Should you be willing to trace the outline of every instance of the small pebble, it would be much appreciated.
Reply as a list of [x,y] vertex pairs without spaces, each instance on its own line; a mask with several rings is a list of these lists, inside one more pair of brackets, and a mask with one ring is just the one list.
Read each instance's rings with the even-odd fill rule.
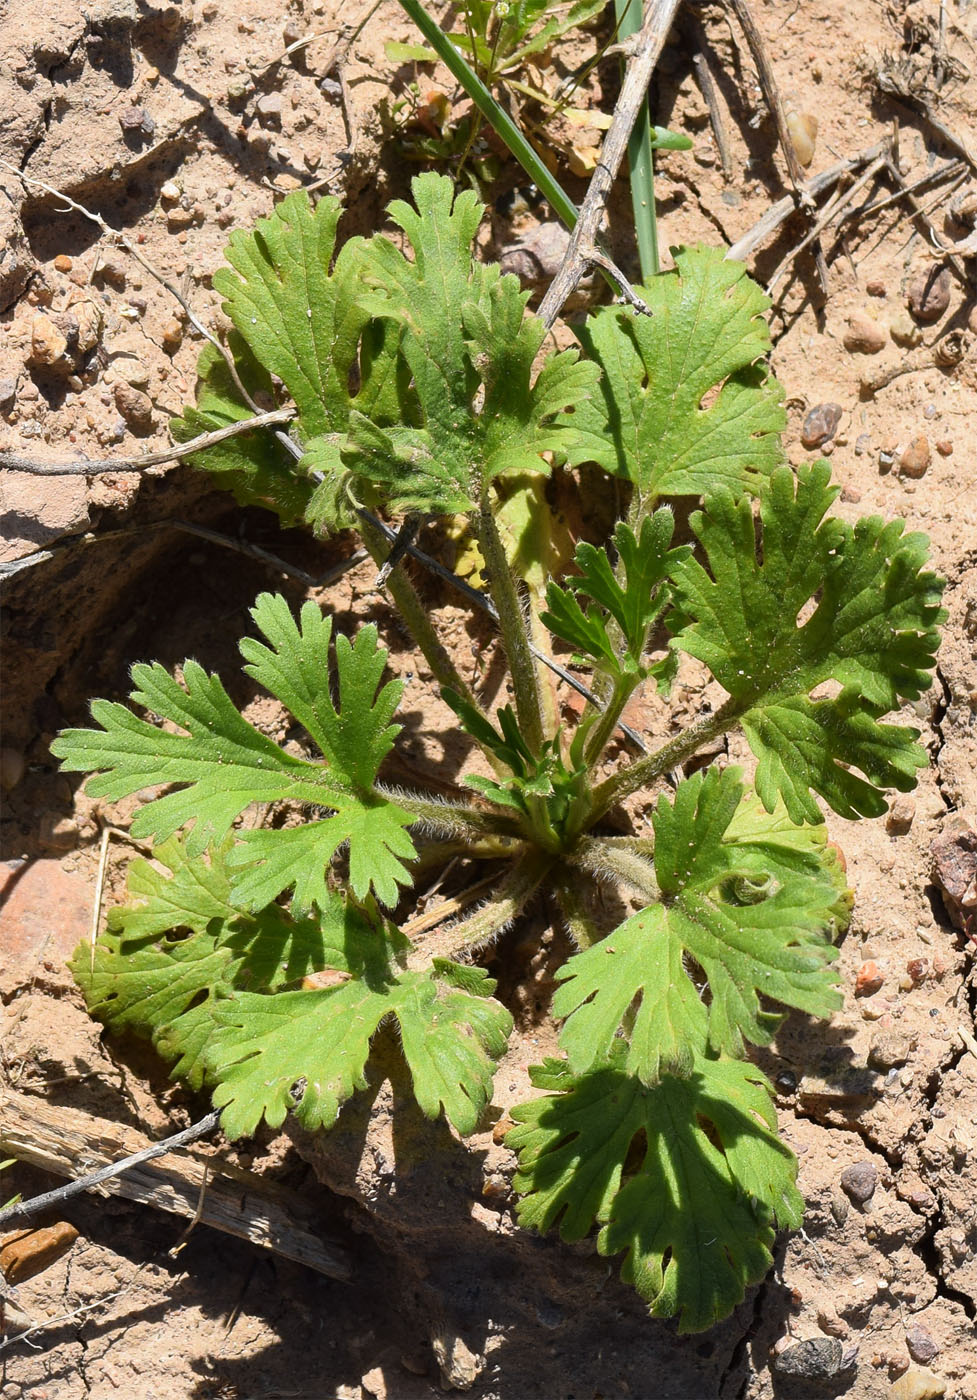
[[819,1329],[829,1336],[844,1339],[850,1335],[850,1328],[848,1323],[837,1314],[831,1307],[820,1307],[817,1313],[817,1321]]
[[848,328],[843,338],[844,347],[851,352],[865,354],[877,354],[887,345],[887,336],[885,328],[863,311],[855,310],[848,316]]
[[904,348],[913,348],[922,341],[922,332],[905,311],[899,310],[890,319],[890,334],[894,342]]
[[934,445],[938,454],[943,457],[948,457],[952,455],[953,451],[953,442],[947,439],[940,439]]
[[257,100],[256,109],[259,119],[264,126],[280,126],[283,107],[282,95],[278,92],[264,94]]
[[194,223],[194,214],[192,210],[184,209],[180,204],[168,209],[166,215],[167,226],[170,231],[183,230]]
[[949,307],[951,292],[951,274],[948,267],[934,264],[920,267],[913,277],[908,289],[907,302],[912,315],[922,324],[931,324],[939,320]]
[[804,447],[810,449],[822,446],[833,438],[841,421],[843,411],[840,405],[833,403],[823,403],[812,407],[804,418],[801,430],[801,442]]
[[0,1274],[12,1287],[25,1282],[53,1264],[65,1254],[79,1237],[79,1231],[72,1225],[64,1221],[39,1229],[27,1229],[19,1231],[5,1241],[0,1251]]
[[67,341],[66,337],[52,319],[45,314],[39,312],[31,321],[31,340],[30,363],[42,367],[50,368],[64,361],[67,349]]
[[95,276],[102,281],[106,281],[117,287],[125,287],[128,269],[124,260],[118,250],[108,249],[100,255],[95,272]]
[[873,279],[868,282],[866,286],[866,291],[868,295],[876,297],[884,297],[886,294],[886,283],[878,279]]
[[907,794],[901,794],[892,801],[885,822],[887,831],[893,835],[900,835],[905,834],[911,829],[915,815],[915,802]]
[[946,1394],[946,1381],[927,1367],[912,1366],[891,1387],[887,1400],[938,1400]]
[[885,977],[874,960],[867,960],[862,963],[856,975],[855,992],[855,997],[866,997],[874,995],[884,985]]
[[64,273],[70,272],[72,268],[73,264],[71,257],[61,254],[54,258],[54,266],[57,271]]
[[39,820],[39,839],[41,844],[49,850],[63,851],[73,849],[79,838],[79,829],[75,820],[56,811],[46,811],[41,814]]
[[124,380],[135,389],[144,390],[148,387],[151,379],[151,372],[148,366],[139,360],[123,362],[120,366]]
[[871,444],[871,434],[867,432],[857,435],[854,447],[854,452],[856,456],[860,456],[869,451]]
[[153,403],[146,394],[124,382],[119,382],[114,389],[114,399],[116,407],[127,424],[133,429],[145,431],[153,425]]
[[906,1334],[906,1346],[913,1361],[926,1365],[938,1355],[940,1349],[928,1329],[920,1323],[916,1323],[908,1328]]
[[162,330],[162,340],[164,348],[168,350],[174,350],[182,343],[184,332],[182,323],[175,317],[164,323]]
[[16,397],[17,387],[17,381],[12,377],[0,378],[0,412],[7,412],[13,405]]
[[930,465],[931,455],[928,440],[924,435],[918,435],[901,452],[898,459],[898,469],[901,475],[913,479],[919,479],[924,475]]
[[844,1169],[840,1178],[841,1188],[853,1203],[861,1205],[870,1200],[878,1186],[878,1172],[873,1162],[862,1161]]
[[145,108],[138,106],[132,106],[123,109],[119,116],[119,122],[124,134],[131,134],[148,139],[154,135],[156,128],[155,121]]
[[173,180],[164,182],[160,189],[160,198],[163,202],[172,203],[179,201],[182,191],[180,185]]
[[24,756],[19,750],[6,746],[0,749],[0,787],[7,791],[12,790],[23,778],[26,768]]
[[910,1032],[891,1029],[878,1029],[871,1038],[868,1054],[868,1061],[873,1068],[884,1070],[898,1069],[906,1065],[917,1043],[917,1038]]
[[775,1354],[771,1361],[771,1369],[778,1374],[816,1381],[832,1379],[843,1369],[843,1348],[838,1338],[822,1336],[811,1338],[798,1342]]
[[861,501],[862,495],[861,491],[855,487],[847,484],[842,487],[841,494],[841,500],[847,503],[857,503]]
[[850,1213],[850,1202],[843,1196],[834,1194],[830,1203],[830,1212],[836,1225],[840,1228],[845,1224]]

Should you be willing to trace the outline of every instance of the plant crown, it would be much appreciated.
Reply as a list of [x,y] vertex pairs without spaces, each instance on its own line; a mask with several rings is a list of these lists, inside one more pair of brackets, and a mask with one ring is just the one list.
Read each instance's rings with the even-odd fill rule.
[[[250,233],[234,232],[217,285],[234,328],[229,348],[247,391],[292,401],[298,462],[273,435],[237,435],[202,454],[207,469],[238,498],[320,531],[358,525],[379,561],[388,547],[363,509],[467,519],[480,547],[510,669],[513,702],[488,715],[444,654],[401,564],[388,585],[461,726],[492,768],[451,799],[391,788],[380,775],[397,737],[401,681],[384,681],[386,653],[372,624],[346,638],[312,601],[295,614],[282,597],[259,596],[241,649],[250,678],[284,705],[303,737],[301,752],[279,746],[244,719],[217,678],[188,660],[178,681],[158,664],[133,667],[134,705],[94,702],[95,729],[68,730],[52,746],[66,769],[89,772],[88,793],[113,801],[152,787],[131,826],[154,850],[129,868],[130,904],[113,911],[94,952],[80,949],[73,966],[92,1012],[113,1029],[147,1035],[178,1077],[211,1091],[232,1139],[293,1115],[309,1129],[328,1128],[364,1080],[373,1036],[393,1020],[420,1110],[469,1135],[482,1123],[514,1021],[473,958],[542,890],[552,899],[576,949],[559,970],[553,1006],[563,1054],[532,1069],[533,1093],[512,1111],[520,1221],[577,1240],[590,1231],[652,1308],[692,1331],[724,1317],[769,1266],[775,1227],[801,1223],[794,1159],[777,1135],[771,1085],[747,1055],[771,1040],[786,1008],[826,1017],[841,1003],[833,965],[851,900],[821,805],[848,819],[884,812],[886,789],[910,790],[925,759],[916,731],[883,718],[929,688],[940,623],[940,581],[926,569],[926,539],[873,516],[851,525],[829,514],[835,495],[828,464],[784,466],[782,392],[767,368],[766,298],[739,265],[707,246],[675,250],[675,267],[640,290],[651,315],[603,306],[576,330],[580,348],[551,352],[516,280],[471,256],[481,210],[474,195],[428,173],[389,211],[411,254],[384,235],[349,239],[334,258],[339,204],[292,193]],[[618,479],[630,510],[604,545],[580,543],[571,570],[547,576],[539,483],[552,469],[590,465]],[[727,697],[644,757],[612,766],[617,723],[639,685],[667,689],[681,654],[697,660]],[[460,853],[501,873],[487,902],[431,940],[408,938],[395,921],[416,875]],[[591,675],[595,695],[570,733],[555,721],[536,659],[546,628]],[[250,415],[222,357],[203,351],[197,404],[173,425],[179,441]],[[682,765],[738,727],[756,760],[753,778],[718,762],[684,777]],[[638,836],[610,835],[605,814],[639,788],[658,795]],[[596,888],[616,884],[634,911],[612,930],[602,925]],[[699,497],[685,540],[677,542],[670,497]],[[522,552],[534,585],[530,621],[509,561]],[[238,818],[257,804],[271,819],[242,828]],[[306,820],[281,824],[282,803]]]

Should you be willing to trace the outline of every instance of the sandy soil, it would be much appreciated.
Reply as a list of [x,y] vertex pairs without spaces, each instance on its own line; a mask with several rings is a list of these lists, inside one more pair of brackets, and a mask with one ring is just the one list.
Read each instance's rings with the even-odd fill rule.
[[[720,1328],[686,1340],[655,1322],[592,1249],[528,1237],[513,1226],[510,1156],[489,1130],[464,1146],[411,1116],[383,1074],[327,1140],[267,1134],[230,1155],[305,1195],[322,1229],[351,1251],[353,1281],[340,1284],[199,1226],[174,1256],[185,1222],[138,1206],[88,1195],[63,1210],[81,1234],[73,1249],[18,1290],[35,1320],[93,1308],[0,1351],[0,1397],[31,1400],[433,1396],[454,1385],[485,1397],[808,1397],[977,1400],[977,1043],[973,1038],[973,829],[977,807],[977,474],[974,221],[977,213],[977,10],[968,0],[753,2],[790,111],[819,119],[811,175],[898,132],[893,159],[924,217],[896,197],[892,174],[875,168],[822,238],[827,294],[809,251],[781,266],[806,230],[794,215],[749,258],[751,272],[774,285],[774,368],[790,394],[789,458],[831,455],[845,515],[900,515],[930,535],[951,613],[934,689],[904,716],[921,730],[933,765],[879,823],[831,823],[846,856],[857,904],[840,956],[847,1002],[829,1027],[792,1016],[763,1062],[777,1083],[783,1133],[799,1157],[808,1210],[804,1230],[782,1240],[774,1272]],[[94,225],[9,166],[97,211],[178,288],[208,326],[225,324],[210,284],[229,231],[267,213],[282,192],[315,182],[347,202],[346,234],[372,230],[410,173],[410,133],[396,130],[392,106],[416,75],[386,59],[384,41],[414,39],[398,6],[384,3],[351,48],[342,73],[350,95],[347,127],[332,55],[346,7],[318,0],[167,3],[95,0],[83,7],[9,0],[0,48],[0,447],[34,456],[111,456],[167,444],[166,421],[192,394],[199,339],[168,290]],[[195,657],[233,682],[247,608],[263,587],[304,596],[273,567],[172,526],[176,519],[254,543],[317,574],[350,554],[351,540],[307,541],[256,510],[240,511],[185,467],[84,478],[3,473],[4,560],[51,551],[7,578],[0,881],[4,881],[2,1079],[9,1087],[165,1137],[205,1111],[137,1047],[107,1044],[86,1014],[63,963],[92,918],[100,812],[57,773],[46,746],[62,724],[81,720],[90,695],[123,695],[133,660]],[[787,190],[783,164],[743,38],[715,5],[677,27],[654,86],[655,120],[692,133],[695,150],[660,159],[661,243],[738,241]],[[433,781],[453,778],[464,753],[366,565],[311,593],[348,623],[377,620],[407,691],[409,755]],[[521,969],[517,1031],[497,1081],[499,1113],[524,1092],[526,1069],[552,1038],[543,1013],[559,949],[541,911],[500,949],[498,970]],[[428,597],[458,663],[492,687],[491,633],[428,583]],[[694,54],[707,54],[729,147],[727,176],[693,69]],[[552,230],[494,215],[486,246],[496,256]],[[618,66],[600,64],[581,102],[611,110]],[[0,1195],[43,1190],[56,1179],[21,1166],[4,1173]],[[621,261],[634,266],[624,191],[610,210]],[[105,899],[120,897],[127,851],[111,844]],[[699,684],[688,674],[676,720],[695,714]],[[593,44],[585,35],[558,60],[574,64]],[[522,182],[505,164],[492,197]],[[307,35],[309,46],[283,61],[285,45]],[[446,81],[424,69],[421,94]]]

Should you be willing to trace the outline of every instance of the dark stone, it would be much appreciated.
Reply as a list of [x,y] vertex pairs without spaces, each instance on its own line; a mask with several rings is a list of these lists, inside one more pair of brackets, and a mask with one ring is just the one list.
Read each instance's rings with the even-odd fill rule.
[[846,1168],[841,1174],[840,1185],[850,1199],[857,1204],[864,1204],[874,1195],[878,1182],[878,1174],[875,1165],[869,1161],[862,1161]]
[[844,1354],[842,1344],[838,1339],[829,1337],[815,1337],[794,1344],[773,1357],[770,1368],[778,1374],[817,1381],[832,1380],[844,1367]]
[[822,446],[833,438],[839,426],[843,412],[840,405],[833,403],[824,403],[813,406],[804,418],[801,430],[801,444],[809,450]]

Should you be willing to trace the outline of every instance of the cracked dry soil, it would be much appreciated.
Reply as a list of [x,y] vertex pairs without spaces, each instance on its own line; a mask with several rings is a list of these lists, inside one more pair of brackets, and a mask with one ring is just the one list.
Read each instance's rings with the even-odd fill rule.
[[[833,825],[857,898],[840,956],[846,1006],[828,1026],[793,1015],[761,1062],[777,1084],[782,1131],[797,1155],[808,1208],[803,1231],[781,1239],[775,1269],[725,1324],[688,1339],[653,1321],[588,1242],[572,1248],[515,1229],[508,1186],[514,1162],[490,1129],[464,1146],[410,1114],[380,1046],[375,1081],[327,1139],[265,1134],[229,1154],[304,1194],[311,1226],[345,1245],[354,1260],[352,1282],[343,1285],[199,1226],[175,1254],[185,1222],[114,1198],[80,1197],[63,1211],[81,1236],[64,1258],[20,1287],[21,1303],[36,1320],[99,1305],[0,1352],[2,1400],[432,1397],[451,1385],[491,1400],[630,1396],[702,1400],[793,1400],[833,1394],[860,1400],[977,1400],[977,1043],[974,1038],[972,846],[977,800],[977,468],[974,258],[941,259],[899,200],[826,231],[827,300],[803,254],[776,286],[774,368],[790,394],[789,460],[830,453],[845,514],[899,515],[930,534],[950,609],[937,683],[903,718],[921,729],[932,766],[881,822]],[[197,656],[272,734],[280,717],[242,687],[235,647],[256,592],[283,584],[273,568],[161,523],[179,519],[260,545],[317,573],[349,552],[351,541],[309,542],[229,503],[183,467],[50,480],[4,472],[5,561],[52,552],[6,581],[2,878],[6,885],[0,976],[3,1085],[163,1137],[204,1112],[141,1047],[103,1042],[63,967],[92,918],[100,818],[127,821],[126,805],[102,813],[56,772],[46,747],[60,725],[81,720],[90,695],[123,696],[132,661]],[[97,210],[182,290],[208,325],[223,325],[210,280],[230,228],[251,225],[283,191],[320,179],[349,205],[344,233],[371,231],[411,170],[383,112],[415,74],[387,60],[383,41],[414,38],[397,5],[384,3],[351,50],[345,70],[354,128],[347,131],[330,57],[346,7],[323,0],[158,3],[154,0],[94,0],[78,10],[45,0],[8,0],[0,40],[0,158]],[[166,421],[191,395],[199,341],[167,291],[88,222],[0,167],[0,444],[23,454],[98,457],[166,444]],[[755,1],[753,8],[789,106],[820,120],[811,174],[887,135],[899,120],[898,165],[910,185],[957,155],[920,111],[920,100],[971,153],[977,148],[977,6],[958,1]],[[696,149],[660,158],[662,244],[739,239],[787,188],[750,59],[716,5],[698,12],[729,136],[731,177],[725,178],[692,66],[697,31],[686,13],[664,53],[654,88],[655,120],[691,132]],[[435,785],[455,777],[466,756],[366,566],[314,595],[346,626],[375,619],[407,688],[403,754]],[[499,1114],[525,1091],[528,1064],[552,1046],[544,1011],[562,948],[541,907],[495,953],[518,1027],[497,1079]],[[444,639],[490,698],[498,680],[491,634],[427,583]],[[944,244],[966,242],[964,198],[977,184],[971,157],[956,187],[938,183],[919,196]],[[487,253],[548,242],[536,213],[515,224],[496,214],[484,239]],[[792,220],[750,260],[764,282],[804,231]],[[579,101],[611,110],[618,70],[601,64]],[[689,723],[704,697],[695,672],[682,675],[672,723]],[[625,191],[610,206],[611,234],[625,266],[632,255]],[[21,1165],[3,1174],[3,1195],[57,1184]],[[126,849],[111,843],[105,900],[121,897]],[[660,735],[668,716],[650,700],[631,720]],[[913,288],[935,271],[942,304],[920,307]],[[38,338],[38,316],[67,331],[64,349]],[[903,97],[884,91],[881,72],[902,75]],[[287,42],[317,36],[289,60],[276,62]],[[860,196],[868,203],[892,192],[881,177]],[[571,523],[594,508],[586,498],[567,507]],[[589,45],[556,56],[569,68]]]

